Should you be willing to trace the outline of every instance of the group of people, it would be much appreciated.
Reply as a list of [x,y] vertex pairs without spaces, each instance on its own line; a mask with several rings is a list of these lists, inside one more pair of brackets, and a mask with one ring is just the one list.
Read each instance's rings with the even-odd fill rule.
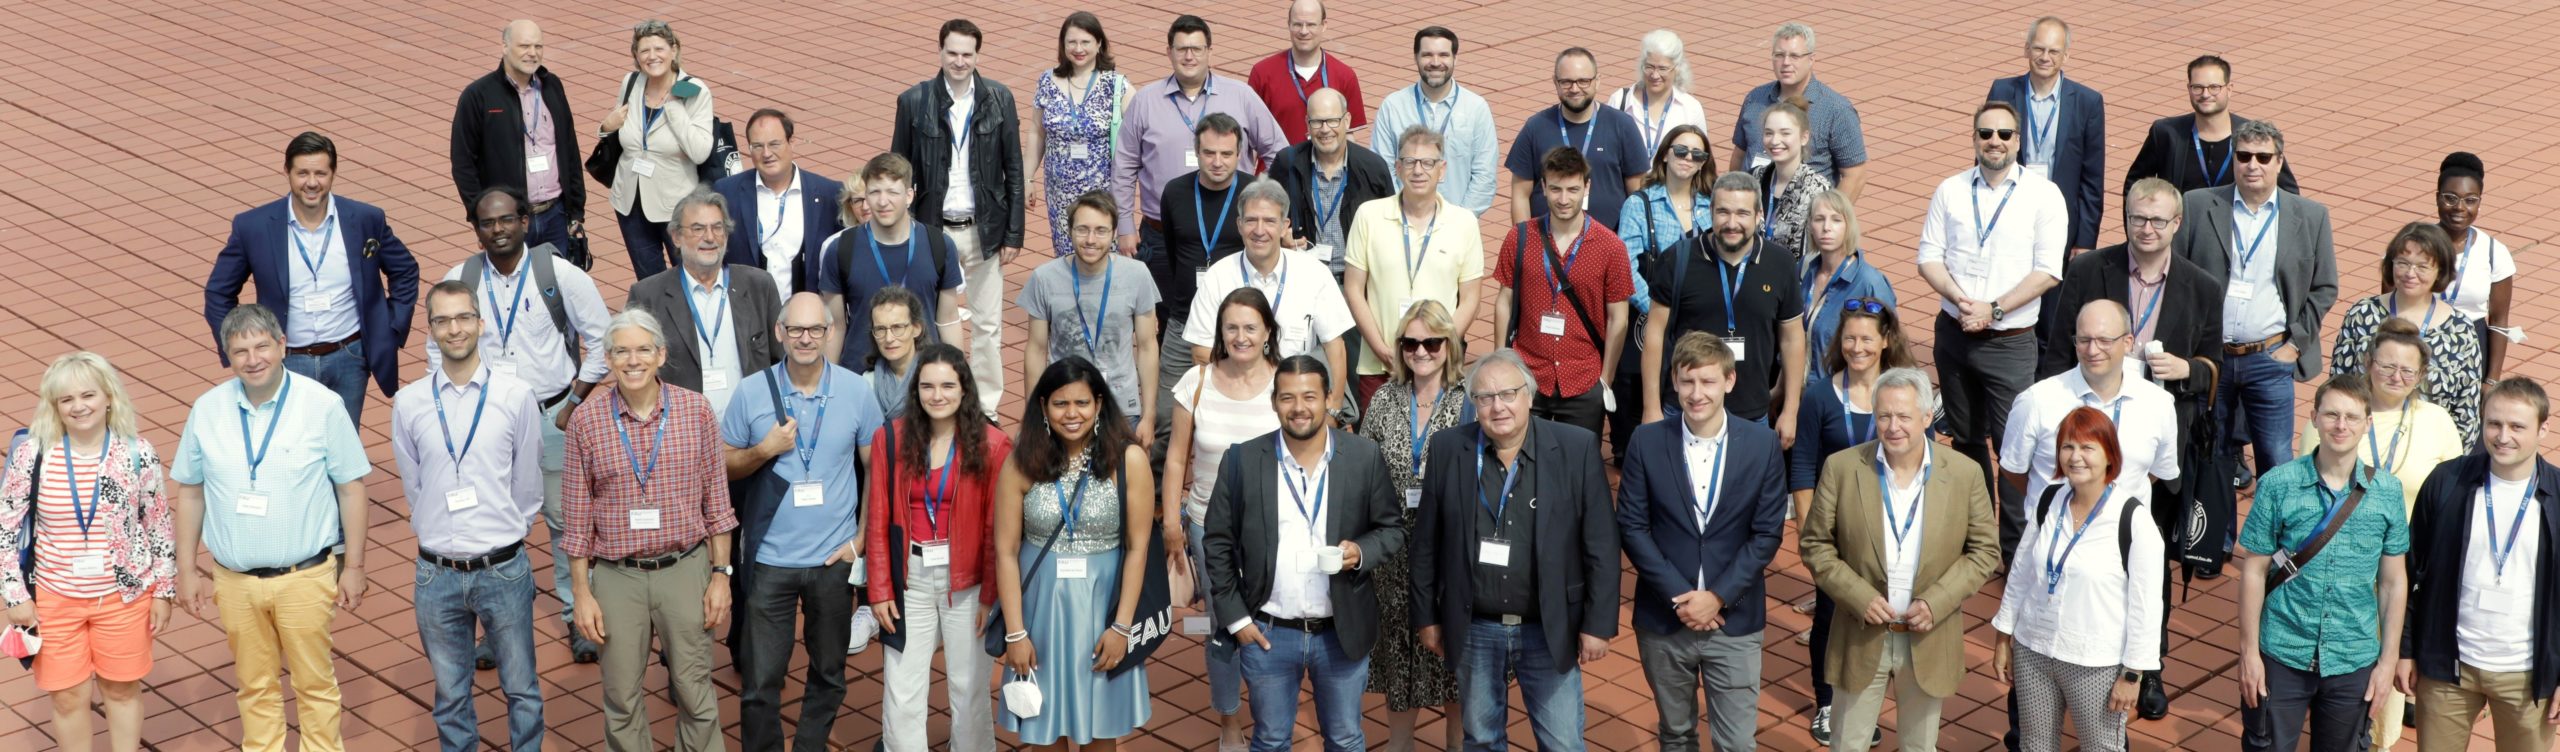
[[[1583,747],[1582,665],[1607,653],[1627,601],[1664,749],[1754,748],[1773,561],[1794,518],[1812,613],[1813,738],[1840,750],[1870,749],[1888,695],[1903,750],[1935,749],[1940,707],[1967,673],[1963,602],[2003,573],[1993,673],[2007,685],[2012,749],[2058,750],[2067,717],[2084,749],[2123,749],[2127,716],[2163,717],[2173,571],[2214,578],[2236,554],[2242,601],[2239,683],[2249,750],[2393,742],[2407,695],[2423,748],[2460,746],[2485,707],[2502,750],[2548,748],[2560,711],[2559,602],[2541,599],[2560,470],[2538,459],[2549,400],[2530,379],[2503,378],[2514,258],[2478,221],[2486,165],[2467,152],[2443,160],[2433,221],[2405,225],[2384,249],[2378,294],[2353,304],[2324,354],[2321,322],[2339,294],[2328,211],[2298,192],[2278,128],[2231,114],[2232,66],[2208,54],[2185,68],[2193,113],[2154,122],[2119,194],[2125,243],[2099,248],[2107,149],[2102,96],[2064,76],[2072,29],[2050,16],[2030,24],[2023,75],[1995,81],[1967,124],[1974,160],[1934,190],[1912,266],[1936,295],[1934,377],[1918,369],[1892,283],[1863,249],[1856,207],[1869,161],[1855,105],[1814,77],[1815,31],[1789,22],[1770,38],[1770,81],[1745,94],[1720,163],[1678,34],[1643,35],[1632,81],[1601,101],[1597,54],[1573,47],[1554,58],[1555,105],[1528,115],[1505,151],[1484,98],[1457,82],[1458,34],[1436,25],[1413,34],[1416,82],[1367,103],[1354,70],[1329,52],[1321,2],[1290,2],[1289,44],[1236,81],[1212,71],[1211,25],[1186,14],[1166,30],[1167,78],[1142,83],[1118,71],[1099,17],[1070,14],[1023,123],[1011,89],[978,73],[985,34],[964,19],[937,30],[940,72],[897,97],[890,147],[840,183],[796,166],[792,114],[757,108],[732,138],[665,21],[642,22],[602,128],[582,136],[532,21],[504,27],[500,67],[466,87],[453,115],[452,173],[479,250],[429,285],[383,210],[336,194],[337,144],[305,132],[286,145],[287,196],[239,215],[205,285],[205,318],[232,376],[195,401],[166,474],[112,365],[85,351],[55,361],[0,487],[0,578],[8,623],[42,635],[32,666],[62,740],[88,740],[96,700],[118,750],[140,743],[140,684],[173,604],[226,630],[247,750],[283,749],[285,672],[305,749],[341,749],[329,622],[367,596],[366,382],[392,398],[388,437],[417,543],[414,618],[433,671],[441,748],[478,747],[474,670],[496,671],[513,750],[544,742],[530,529],[541,519],[571,659],[600,663],[607,746],[653,749],[642,677],[664,664],[680,750],[723,748],[713,640],[725,631],[747,749],[823,749],[848,691],[845,655],[882,642],[883,747],[925,750],[934,656],[943,658],[952,750],[992,750],[998,726],[1040,748],[1110,749],[1153,717],[1144,663],[1186,605],[1206,613],[1203,658],[1222,749],[1287,750],[1306,687],[1327,749],[1364,749],[1363,694],[1385,695],[1390,749],[1413,749],[1419,709],[1442,709],[1450,748],[1505,749],[1513,683],[1542,749]],[[585,178],[606,184],[636,277],[616,311],[588,271]],[[1045,211],[1056,255],[1004,293],[1029,211]],[[404,381],[397,362],[423,307],[428,371]],[[1002,363],[1007,303],[1030,322],[1018,371]],[[809,657],[796,725],[781,716],[794,650]],[[1494,244],[1478,232],[1507,174],[1509,230]],[[2294,384],[2317,381],[2310,425],[2296,431]],[[1488,311],[1497,348],[1465,352]]]

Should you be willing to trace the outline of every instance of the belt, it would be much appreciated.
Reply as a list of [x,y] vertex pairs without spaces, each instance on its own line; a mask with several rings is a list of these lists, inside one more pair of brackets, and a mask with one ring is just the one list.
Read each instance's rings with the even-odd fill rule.
[[962,228],[969,227],[975,224],[975,220],[974,216],[956,218],[945,216],[940,219],[940,226],[946,228]]
[[1889,632],[1900,633],[1907,633],[1911,631],[1911,627],[1906,622],[1897,620],[1889,623],[1885,626]]
[[2253,342],[2239,343],[2226,343],[2223,347],[2224,353],[2228,356],[2243,356],[2256,354],[2266,351],[2283,344],[2287,341],[2287,334],[2279,333],[2271,337]]
[[1283,627],[1312,634],[1319,634],[1329,632],[1334,628],[1334,618],[1326,617],[1299,619],[1265,617],[1273,627],[1279,628]]
[[539,407],[546,412],[568,397],[574,388],[574,384],[570,387],[565,387],[559,392],[541,401]]
[[338,341],[321,343],[299,347],[287,347],[287,353],[292,355],[323,356],[334,353],[357,342],[361,336],[361,331]]
[[648,557],[631,557],[603,560],[605,564],[644,571],[654,571],[666,569],[700,549],[703,544],[698,543],[679,551]]
[[[1988,328],[1979,332],[1961,332],[1968,338],[1976,340],[1991,340],[2023,335],[2031,333],[2033,327],[2022,327],[2014,329],[1994,329]],[[1937,315],[1951,322],[1959,321],[1954,317],[1942,311]]]
[[324,549],[313,556],[298,563],[289,566],[255,568],[236,571],[240,574],[261,578],[272,578],[313,568],[329,563],[335,558],[336,552],[331,549]]
[[553,200],[533,202],[529,209],[528,215],[539,215],[548,212],[558,204],[558,199]]
[[521,550],[523,543],[519,541],[483,555],[467,559],[452,559],[421,550],[418,557],[422,561],[442,567],[459,571],[470,572],[489,568],[513,560]]
[[1534,617],[1527,615],[1509,614],[1489,615],[1479,614],[1476,618],[1497,623],[1503,626],[1518,626],[1535,623]]
[[1160,219],[1150,218],[1141,218],[1141,225],[1143,228],[1150,229],[1162,234],[1167,232],[1166,227]]

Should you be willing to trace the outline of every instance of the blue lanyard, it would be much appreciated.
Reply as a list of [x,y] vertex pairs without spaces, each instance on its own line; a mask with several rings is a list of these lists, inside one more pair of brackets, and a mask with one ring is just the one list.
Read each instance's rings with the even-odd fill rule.
[[1213,75],[1203,80],[1201,95],[1197,98],[1201,105],[1201,114],[1184,113],[1180,99],[1181,89],[1174,77],[1168,76],[1169,87],[1165,97],[1184,122],[1187,130],[1195,130],[1198,119],[1206,113],[1209,105],[1207,100],[1214,95],[1215,76]]
[[939,513],[948,498],[948,491],[956,456],[957,440],[956,433],[951,443],[946,449],[946,454],[938,477],[937,484],[926,489],[925,509],[928,532],[931,540],[945,540],[939,521]]
[[1400,207],[1396,213],[1400,228],[1408,274],[1406,283],[1410,285],[1419,280],[1421,265],[1428,257],[1431,238],[1436,231],[1436,225],[1438,214],[1437,197],[1435,203],[1432,217],[1423,234],[1421,243],[1422,253],[1416,254],[1409,223]]
[[2504,568],[2520,537],[2520,530],[2538,486],[2539,474],[2537,473],[2528,481],[2524,495],[2520,498],[2508,529],[2505,544],[2501,547],[2495,523],[2496,512],[2494,496],[2486,485],[2480,490],[2488,519],[2486,525],[2489,535],[2489,546],[2492,557],[2495,577],[2502,582]]
[[[2421,332],[2431,329],[2433,316],[2439,303],[2443,302],[2440,297],[2431,296],[2429,300],[2425,319],[2420,328]],[[2395,293],[2387,292],[2383,295],[2388,299],[2390,308],[2389,315],[2396,318],[2399,308],[2398,299]]]
[[[1294,470],[1283,467],[1282,480],[1291,493],[1293,503],[1306,521],[1312,535],[1320,542],[1325,532],[1318,529],[1326,501],[1329,482],[1329,465],[1334,449],[1329,445],[1318,467],[1326,469],[1314,482],[1314,493],[1315,501],[1311,509],[1305,501],[1302,492],[1303,485],[1297,479],[1303,476],[1304,467]],[[1287,450],[1284,445],[1277,450],[1285,454]]]
[[[500,352],[508,352],[513,329],[517,321],[525,284],[523,279],[518,279],[512,295],[507,305],[500,308],[492,286],[497,278],[484,258],[482,288],[492,309],[504,310],[502,315],[492,317],[498,326],[500,337]],[[525,259],[530,260],[529,254]]]
[[1195,219],[1198,223],[1203,246],[1203,258],[1215,258],[1218,244],[1228,219],[1238,187],[1231,183],[1226,190],[1220,209],[1213,224],[1205,210],[1201,189],[1195,179],[1193,188]]
[[[1977,249],[1982,250],[1987,254],[1988,239],[1992,234],[2019,182],[2016,176],[2011,177],[1987,224],[1984,220],[1979,209],[1980,192],[1969,188],[1968,192],[1972,200],[1972,209],[1977,237]],[[1977,174],[1976,184],[1987,188],[1987,183]]]
[[901,276],[893,281],[886,267],[882,252],[875,233],[865,233],[874,264],[884,284],[906,284],[906,279],[912,277],[914,257],[918,240],[916,228],[909,227],[909,236],[905,242],[906,256]]
[[1893,490],[1886,462],[1880,456],[1876,462],[1878,481],[1881,489],[1880,500],[1886,516],[1887,526],[1897,548],[1904,546],[1911,529],[1920,516],[1920,506],[1925,497],[1925,487],[1935,469],[1925,453],[1921,480],[1922,488],[1909,506],[1907,518],[1895,515],[1893,503]]
[[524,136],[530,142],[534,134],[538,131],[540,123],[547,119],[547,105],[542,100],[540,93],[539,78],[531,78],[526,88],[533,90],[536,95],[536,104],[529,116],[520,118],[524,123]]
[[[2269,230],[2278,223],[2280,212],[2280,202],[2271,197],[2267,205],[2267,216],[2262,220],[2259,228],[2251,241],[2245,248],[2241,248],[2240,265],[2242,269],[2233,273],[2234,277],[2241,276],[2262,245]],[[2245,202],[2235,187],[2233,201],[2235,212],[2246,206]],[[2237,213],[2233,229],[2237,230]]]
[[1727,326],[1727,336],[1739,336],[1735,305],[1735,299],[1744,281],[1744,265],[1740,263],[1728,264],[1720,258],[1716,259],[1720,274],[1719,289],[1723,293],[1724,313]]
[[696,334],[703,342],[706,350],[702,357],[705,363],[715,360],[714,349],[728,318],[728,288],[729,273],[724,266],[718,286],[713,289],[720,296],[720,303],[710,325],[706,325],[694,300],[692,289],[685,290],[684,298],[697,329]]
[[790,197],[787,189],[776,196],[778,205],[776,219],[772,226],[766,229],[759,235],[758,244],[759,248],[771,241],[788,222],[788,211],[793,202]]
[[303,262],[308,272],[312,275],[315,286],[318,280],[320,267],[326,258],[326,254],[334,239],[339,223],[333,212],[326,222],[326,227],[317,246],[321,255],[317,256],[312,255],[312,249],[304,244],[302,238],[305,233],[294,220],[288,219],[297,255]]
[[[2158,307],[2165,294],[2167,270],[2164,270],[2160,283],[2156,285],[2153,294],[2145,305],[2142,312],[2135,320],[2131,332],[2140,333],[2150,322],[2158,311]],[[2133,276],[2138,280],[2138,269]]]
[[[2321,497],[2324,511],[2318,522],[2297,539],[2292,548],[2295,554],[2299,554],[2304,546],[2320,531],[2327,528],[2337,513],[2342,509],[2345,492],[2330,490],[2324,481],[2315,477],[2314,487]],[[2354,473],[2351,469],[2349,482],[2352,486]]]
[[[1449,127],[1453,123],[1458,93],[1463,88],[1453,83],[1447,109],[1442,118],[1439,126],[1431,128],[1435,132],[1445,136]],[[1423,94],[1423,86],[1418,83],[1411,90],[1416,106],[1417,120],[1428,127],[1429,121],[1427,113],[1430,104]]]
[[1436,411],[1439,400],[1448,397],[1445,388],[1435,397],[1432,411],[1426,412],[1420,402],[1418,383],[1410,385],[1412,397],[1410,406],[1411,446],[1410,450],[1413,473],[1417,479],[1422,475],[1426,441],[1429,435],[1427,429],[1431,413]]
[[1555,117],[1558,125],[1560,142],[1562,146],[1571,147],[1587,156],[1589,146],[1598,129],[1598,117],[1586,124],[1586,132],[1582,144],[1578,147],[1573,144],[1568,131],[1568,122],[1562,112],[1558,110]]
[[[1080,90],[1077,96],[1077,104],[1076,113],[1080,115],[1085,114],[1090,108],[1090,95],[1094,86],[1107,71],[1097,69],[1089,73],[1088,79]],[[1059,88],[1064,89],[1063,84]]]
[[[2234,152],[2227,150],[2219,171],[2215,170],[2207,163],[2203,143],[2195,127],[2191,125],[2190,133],[2200,171],[2203,172],[2208,186],[2223,184],[2228,177],[2234,158]],[[2234,151],[2237,143],[2233,143]]]
[[458,451],[450,434],[450,426],[439,388],[430,388],[449,458],[453,463],[458,478],[462,472],[462,463],[476,439],[477,430],[480,426],[488,400],[489,385],[484,383],[480,388],[472,420]]
[[[1684,483],[1692,490],[1693,511],[1698,512],[1701,535],[1704,535],[1706,523],[1711,522],[1720,502],[1722,489],[1721,479],[1725,465],[1726,450],[1729,445],[1729,426],[1726,434],[1714,440],[1716,447],[1713,467],[1705,494],[1701,496],[1695,495],[1695,485],[1684,447],[1683,460],[1680,464]],[[1687,429],[1684,421],[1683,425],[1684,437]]]
[[100,495],[95,487],[103,482],[105,457],[112,439],[102,443],[97,479],[93,479],[93,487],[86,509],[82,506],[80,490],[78,484],[67,434],[62,437],[62,448],[65,483],[69,490],[75,518],[83,533],[85,539],[101,503]]
[[1845,388],[1845,374],[1834,374],[1830,379],[1831,385],[1841,405],[1844,422],[1844,432],[1850,440],[1851,445],[1861,444],[1874,438],[1874,421],[1872,413],[1868,414],[1866,430],[1861,433],[1856,427],[1858,416]]
[[[1284,296],[1288,279],[1289,266],[1287,256],[1281,256],[1275,260],[1275,274],[1265,279],[1276,277],[1277,287],[1270,296],[1270,305],[1275,312],[1281,310],[1280,302]],[[1239,274],[1244,286],[1259,288],[1254,283],[1252,266],[1249,257],[1238,257]]]
[[1644,130],[1643,136],[1648,152],[1656,149],[1658,135],[1660,127],[1668,122],[1668,112],[1676,103],[1676,98],[1667,97],[1662,115],[1658,120],[1654,115],[1649,92],[1639,91],[1642,98],[1641,120]]
[[[801,477],[803,481],[811,480],[811,467],[820,439],[825,415],[829,400],[833,369],[822,370],[822,380],[817,395],[807,399],[816,405],[812,423],[806,430],[795,432],[794,446],[803,471]],[[796,412],[791,409],[790,400],[782,400],[785,416],[796,419]],[[786,378],[779,381],[787,385],[790,381]],[[791,397],[799,398],[795,389]],[[787,391],[791,387],[783,386]],[[778,364],[776,368],[784,368]]]
[[1515,488],[1520,473],[1519,463],[1525,461],[1525,457],[1516,458],[1513,466],[1505,470],[1505,478],[1500,490],[1499,504],[1486,500],[1483,494],[1484,487],[1481,479],[1487,442],[1485,434],[1479,429],[1479,439],[1475,458],[1477,485],[1480,507],[1492,514],[1496,529],[1500,528],[1510,499]]
[[[1329,68],[1330,56],[1320,52],[1320,60],[1316,79],[1320,83],[1319,90],[1330,87]],[[1304,82],[1297,77],[1294,70],[1290,70],[1290,79],[1304,106],[1308,101],[1312,92],[1304,88]]]
[[653,128],[656,121],[661,117],[663,107],[647,107],[644,100],[643,116],[642,149],[645,153],[648,149],[649,133]]
[[[272,413],[263,439],[253,443],[249,441],[249,407],[243,406],[239,413],[246,459],[253,489],[257,481],[258,470],[273,445],[274,435],[285,407],[292,380],[288,373],[284,379],[275,398],[270,403],[276,410]],[[247,400],[246,385],[241,382],[242,399]]]
[[[1315,215],[1317,226],[1311,230],[1310,235],[1319,234],[1323,228],[1333,226],[1347,193],[1349,179],[1348,170],[1348,162],[1346,161],[1341,178],[1330,202],[1326,200],[1320,188],[1317,188]],[[1321,182],[1320,173],[1312,182]]]
[[659,412],[656,434],[647,464],[643,466],[628,431],[627,423],[622,416],[626,410],[626,406],[617,388],[613,395],[614,414],[612,418],[640,489],[645,492],[659,460],[671,418],[665,414],[669,408],[665,399],[665,391],[662,385],[658,406]]
[[[2470,253],[2477,244],[2478,234],[2476,227],[2467,229],[2462,252],[2458,257],[2453,271],[2455,276],[2451,288],[2437,296],[2446,303],[2457,303],[2465,277],[2463,271],[2467,269],[2467,261]],[[2491,258],[2492,268],[2490,272],[2494,276],[2494,257]]]
[[[1761,216],[1761,234],[1765,240],[1774,241],[1777,224],[1776,201],[1783,186],[1772,186],[1770,190],[1763,191],[1764,210]],[[1805,169],[1802,165],[1798,166],[1799,171]],[[1774,179],[1774,166],[1772,175]]]
[[1060,526],[1051,537],[1064,537],[1072,533],[1080,519],[1082,510],[1082,502],[1087,484],[1091,478],[1092,462],[1088,459],[1086,468],[1087,472],[1078,478],[1074,492],[1063,514]]
[[[1561,298],[1564,285],[1562,278],[1558,275],[1553,264],[1553,254],[1554,246],[1551,222],[1551,218],[1541,216],[1540,221],[1550,252],[1539,254],[1550,285],[1551,295],[1551,308],[1555,305],[1555,300]],[[1584,219],[1584,226],[1567,254],[1566,263],[1566,273],[1569,274],[1574,266],[1583,243],[1590,235],[1589,231],[1592,220],[1586,215]]]
[[[1808,312],[1814,311],[1816,301],[1815,294],[1817,290],[1826,292],[1837,284],[1850,266],[1861,262],[1863,252],[1853,249],[1850,255],[1838,266],[1834,268],[1828,278],[1821,280],[1819,288],[1815,286],[1816,278],[1811,274],[1804,274],[1800,283],[1802,287],[1802,298]],[[1806,324],[1810,327],[1816,315],[1805,316]],[[1820,258],[1817,256],[1810,262],[1818,266]],[[1817,348],[1816,352],[1827,352]]]
[[[2106,507],[2115,488],[2108,486],[2097,503],[2084,518],[2079,527],[2073,531],[2070,541],[2058,551],[2054,548],[2059,543],[2062,525],[2051,527],[2045,551],[2044,573],[2047,594],[2052,595],[2057,592],[2062,579],[2065,564],[2085,533]],[[2065,520],[2067,522],[2067,506],[2064,506]]]
[[[2044,107],[2038,108],[2030,84],[2028,98],[2030,138],[2029,144],[2031,150],[2042,150],[2047,161],[2051,161],[2056,150],[2050,139],[2059,121],[2061,82],[2058,78],[2052,103]],[[2036,118],[2033,113],[2040,108],[2045,112],[2045,117]]]
[[[976,110],[973,99],[972,105],[962,119],[957,133],[952,136],[953,146],[954,163],[960,163],[964,161],[958,158],[966,152],[972,132]],[[976,92],[977,84],[973,81],[972,88],[972,97]]]
[[2367,438],[2367,451],[2374,454],[2372,461],[2385,473],[2393,473],[2398,463],[2399,448],[2402,438],[2408,434],[2413,413],[2410,409],[2414,399],[2414,395],[2404,399],[2400,407],[2401,420],[2387,452],[2375,453],[2380,446],[2376,432],[2379,426],[2368,427]]
[[[1101,330],[1086,315],[1081,296],[1082,275],[1071,260],[1068,270],[1072,283],[1075,308],[1088,353],[1099,359],[1098,344]],[[1102,273],[1103,281],[1097,307],[1097,315],[1107,327],[1110,310],[1109,303],[1113,277],[1110,268],[1111,257],[1107,254],[1104,259],[1105,268]]]

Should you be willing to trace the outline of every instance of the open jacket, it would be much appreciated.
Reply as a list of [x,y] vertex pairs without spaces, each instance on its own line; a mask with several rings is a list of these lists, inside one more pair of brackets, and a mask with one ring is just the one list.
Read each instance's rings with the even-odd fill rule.
[[[109,537],[108,570],[117,582],[123,602],[130,603],[146,595],[157,598],[174,598],[175,566],[172,510],[164,491],[163,469],[150,442],[138,437],[109,438],[94,491],[98,504],[93,525]],[[29,601],[32,587],[17,564],[22,551],[33,544],[36,465],[52,447],[28,440],[9,456],[5,478],[0,478],[0,605],[13,606]],[[46,468],[44,481],[60,484],[63,470],[58,464]]]

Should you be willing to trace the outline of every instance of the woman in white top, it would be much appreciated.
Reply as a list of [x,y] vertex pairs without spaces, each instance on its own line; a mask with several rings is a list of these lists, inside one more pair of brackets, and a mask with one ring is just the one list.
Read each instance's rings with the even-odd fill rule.
[[[1203,586],[1198,596],[1205,601],[1205,554],[1200,548],[1209,497],[1228,446],[1281,428],[1269,401],[1278,360],[1274,337],[1278,327],[1267,297],[1257,288],[1242,286],[1223,298],[1214,323],[1217,346],[1206,365],[1192,367],[1171,389],[1175,402],[1161,490],[1161,509],[1181,509],[1181,515],[1162,514],[1165,542],[1172,566],[1190,568]],[[1219,750],[1243,750],[1251,719],[1241,711],[1242,676],[1234,642],[1212,633],[1206,652],[1213,705],[1221,721]]]
[[1657,152],[1664,137],[1677,125],[1693,125],[1705,133],[1707,125],[1703,107],[1686,91],[1692,83],[1691,69],[1685,57],[1684,45],[1677,34],[1667,29],[1656,29],[1642,37],[1637,76],[1633,85],[1617,90],[1608,101],[1610,106],[1632,116],[1641,128],[1646,154]]
[[2484,192],[2485,167],[2479,157],[2466,151],[2449,154],[2440,165],[2435,202],[2439,225],[2454,242],[2458,253],[2452,285],[2439,296],[2477,324],[2484,349],[2480,375],[2483,383],[2495,380],[2503,371],[2507,338],[2493,335],[2492,329],[2509,327],[2511,282],[2518,270],[2509,248],[2494,236],[2475,226]]
[[617,105],[603,118],[597,139],[617,139],[624,150],[611,183],[611,198],[638,281],[678,264],[666,227],[676,202],[699,186],[697,166],[710,156],[713,145],[714,102],[708,84],[681,72],[681,45],[671,27],[664,21],[651,19],[634,26],[631,52],[636,72],[627,74],[618,89]]
[[2160,668],[2160,596],[2166,567],[2164,543],[2139,493],[2119,494],[2113,483],[2123,463],[2115,427],[2104,412],[2084,405],[2065,415],[2056,433],[2056,462],[2066,482],[2052,486],[2031,506],[1993,626],[1998,632],[1994,654],[1994,675],[2011,684],[2021,751],[2054,752],[2060,749],[2063,714],[2069,712],[2082,750],[2116,752],[2125,749],[2125,721],[2139,694],[2140,672]]

